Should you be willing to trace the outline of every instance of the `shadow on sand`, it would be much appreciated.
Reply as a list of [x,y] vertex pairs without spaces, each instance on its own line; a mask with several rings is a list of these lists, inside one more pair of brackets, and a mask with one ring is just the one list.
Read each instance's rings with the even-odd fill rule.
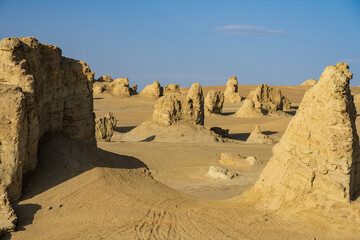
[[[250,133],[232,133],[234,134],[229,134],[229,138],[232,139],[244,141],[246,141],[250,135]],[[262,131],[262,133],[266,135],[270,135],[278,133],[279,132],[273,131]]]
[[[36,169],[25,176],[23,182],[23,192],[21,200],[25,200],[33,197],[66,181],[96,167],[111,168],[133,169],[140,168],[148,168],[145,164],[139,160],[133,157],[115,154],[98,148],[90,144],[70,139],[60,135],[50,135],[45,137],[40,141],[38,153],[38,164]],[[23,231],[25,226],[31,224],[35,214],[42,206],[35,204],[21,204],[17,201],[13,206],[18,217],[17,231]]]
[[123,127],[115,127],[115,128],[114,130],[121,133],[126,133],[130,131],[135,128],[137,127],[135,126],[127,126]]

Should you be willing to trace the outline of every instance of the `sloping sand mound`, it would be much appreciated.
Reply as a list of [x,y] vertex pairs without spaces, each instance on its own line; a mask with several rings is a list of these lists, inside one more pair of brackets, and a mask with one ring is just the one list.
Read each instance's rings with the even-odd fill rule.
[[[165,127],[161,124],[155,123],[150,119],[144,122],[140,125],[120,138],[123,141],[144,141],[167,142],[194,142],[211,143],[218,142],[220,138],[218,135],[201,125],[197,125],[187,122],[181,122],[170,125]],[[114,137],[113,140],[119,140],[119,139]]]

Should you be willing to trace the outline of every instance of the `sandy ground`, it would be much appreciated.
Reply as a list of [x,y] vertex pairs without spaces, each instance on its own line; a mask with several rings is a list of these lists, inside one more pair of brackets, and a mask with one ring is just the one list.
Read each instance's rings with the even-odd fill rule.
[[[116,131],[112,142],[98,144],[97,148],[58,136],[50,136],[43,140],[39,153],[39,167],[27,177],[22,199],[14,205],[19,221],[17,232],[6,235],[4,239],[358,239],[360,230],[346,223],[342,225],[335,221],[300,216],[296,218],[272,212],[265,212],[244,204],[233,199],[254,184],[271,155],[271,149],[273,145],[244,143],[256,123],[261,125],[262,130],[274,137],[281,137],[292,117],[268,117],[243,119],[231,116],[240,105],[226,103],[222,116],[206,116],[205,121],[205,128],[216,126],[229,129],[231,141],[222,143],[141,142],[122,142],[121,136],[140,124],[151,116],[155,99],[145,99],[135,96],[128,98],[116,98],[108,96],[95,96],[94,109],[97,116],[101,116],[111,111],[118,120]],[[221,152],[236,152],[246,157],[252,155],[263,162],[258,166],[244,168],[230,167],[239,172],[239,177],[229,180],[214,180],[207,175],[208,166],[217,165]],[[300,102],[308,86],[280,86],[282,93],[293,102],[294,111]],[[245,96],[257,86],[239,86],[241,96]],[[205,94],[211,89],[224,90],[224,85],[204,88]],[[352,94],[360,94],[360,88],[352,88]],[[183,87],[181,91],[185,95],[188,89]]]

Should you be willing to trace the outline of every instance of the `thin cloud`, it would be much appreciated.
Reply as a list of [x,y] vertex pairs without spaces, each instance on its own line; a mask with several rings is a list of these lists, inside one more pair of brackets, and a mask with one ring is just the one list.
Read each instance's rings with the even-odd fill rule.
[[348,63],[360,63],[360,59],[346,58],[348,59],[343,59],[343,62]]
[[277,30],[267,29],[260,27],[249,25],[225,25],[227,26],[223,26],[215,27],[214,30],[225,34],[238,35],[256,35],[275,34],[285,34],[286,32],[281,30]]

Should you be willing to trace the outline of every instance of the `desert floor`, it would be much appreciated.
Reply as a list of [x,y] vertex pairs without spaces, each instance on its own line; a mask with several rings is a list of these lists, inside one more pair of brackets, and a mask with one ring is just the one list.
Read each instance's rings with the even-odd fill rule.
[[[261,129],[272,136],[280,139],[292,117],[235,118],[232,115],[240,105],[225,103],[222,116],[205,116],[205,128],[215,127],[230,129],[230,142],[206,143],[200,141],[196,143],[178,142],[158,142],[149,140],[140,142],[121,142],[122,135],[140,124],[151,116],[155,99],[147,99],[136,96],[128,98],[116,98],[109,95],[95,96],[94,111],[98,117],[112,111],[118,122],[111,142],[99,142],[97,148],[58,136],[49,136],[43,139],[39,152],[39,164],[37,169],[27,177],[22,200],[14,205],[19,221],[17,231],[6,235],[4,239],[357,239],[360,235],[360,230],[346,224],[341,225],[337,220],[308,219],[303,216],[296,218],[273,212],[265,212],[238,201],[237,196],[254,184],[271,155],[272,144],[246,144],[245,141],[256,124],[261,124]],[[209,166],[216,165],[222,152],[236,152],[246,157],[253,156],[262,161],[261,165],[249,168],[232,168],[240,173],[240,176],[231,180],[215,180],[206,175]],[[276,86],[291,101],[295,111],[308,87],[304,86]],[[242,86],[238,87],[242,97],[258,86]],[[225,86],[208,86],[203,88],[205,93],[211,89],[224,90]],[[360,88],[354,87],[351,94],[360,94]],[[182,88],[182,94],[185,95],[188,89]],[[360,127],[357,119],[358,131]]]

